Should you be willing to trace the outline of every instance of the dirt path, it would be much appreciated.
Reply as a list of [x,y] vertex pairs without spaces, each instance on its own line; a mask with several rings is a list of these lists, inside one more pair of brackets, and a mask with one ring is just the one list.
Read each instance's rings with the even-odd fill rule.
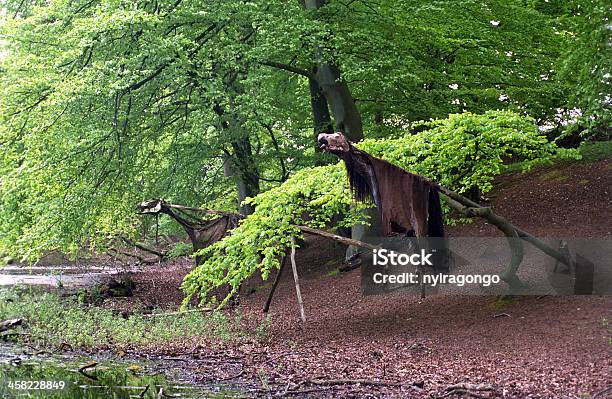
[[[229,379],[236,383],[263,387],[252,396],[270,393],[298,396],[335,397],[436,397],[444,394],[447,387],[460,383],[485,384],[495,390],[474,392],[482,397],[531,398],[585,398],[612,386],[612,357],[611,297],[526,297],[500,304],[494,297],[438,296],[422,299],[409,295],[362,297],[359,270],[343,274],[333,274],[343,256],[344,247],[319,239],[309,239],[307,247],[297,253],[308,324],[301,324],[290,273],[282,280],[272,305],[269,339],[232,345],[221,345],[208,342],[185,342],[162,350],[168,353],[189,353],[195,357],[221,359],[212,366],[195,362],[189,366],[200,371],[202,380]],[[590,164],[574,164],[555,169],[544,169],[526,176],[512,175],[501,178],[490,196],[493,208],[517,225],[537,235],[558,236],[609,236],[612,212],[610,191],[612,184],[611,162],[606,160]],[[134,276],[138,286],[134,307],[175,307],[183,297],[177,288],[190,263],[178,262]],[[268,292],[266,287],[242,298],[239,309],[245,328],[255,331],[265,322],[261,311]],[[499,235],[491,226],[479,222],[449,229],[452,236]],[[373,381],[388,381],[391,385],[369,385]],[[372,380],[352,384],[349,380]]]

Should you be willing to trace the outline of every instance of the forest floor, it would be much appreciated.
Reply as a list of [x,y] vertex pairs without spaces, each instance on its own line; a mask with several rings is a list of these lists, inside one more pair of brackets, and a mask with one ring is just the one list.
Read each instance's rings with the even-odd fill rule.
[[[195,338],[160,347],[142,348],[137,350],[187,358],[185,365],[203,382],[225,382],[242,387],[255,396],[356,397],[398,397],[570,398],[611,397],[612,377],[612,296],[570,296],[518,297],[503,301],[491,296],[433,296],[422,299],[410,294],[361,296],[359,269],[344,274],[337,271],[344,255],[344,246],[318,238],[308,238],[305,247],[297,252],[297,259],[307,322],[301,323],[291,272],[284,274],[273,301],[268,319],[261,313],[272,281],[251,283],[252,293],[242,296],[239,307],[227,311],[240,319],[243,329],[253,332],[252,337],[226,342]],[[538,236],[610,237],[612,222],[612,161],[606,159],[593,162],[568,163],[539,169],[528,174],[510,173],[497,179],[494,188],[487,196],[493,209],[516,225]],[[134,297],[114,300],[112,306],[119,309],[150,308],[176,309],[184,296],[178,288],[192,261],[185,259],[165,263],[132,275],[136,288]],[[477,221],[472,224],[448,228],[450,236],[498,236],[499,232],[485,223]],[[489,388],[493,390],[465,390],[455,384],[467,384],[462,388]]]

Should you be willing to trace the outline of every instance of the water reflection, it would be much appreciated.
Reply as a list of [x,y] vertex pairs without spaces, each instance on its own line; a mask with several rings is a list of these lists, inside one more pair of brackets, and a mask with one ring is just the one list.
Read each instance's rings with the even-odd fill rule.
[[88,360],[77,361],[53,356],[37,358],[18,356],[3,351],[0,367],[0,398],[51,398],[115,399],[144,398],[154,399],[163,398],[237,398],[239,394],[216,387],[210,387],[174,384],[161,374],[153,375],[142,374],[141,366],[127,363],[115,364],[107,362],[83,370],[86,375],[78,371]]

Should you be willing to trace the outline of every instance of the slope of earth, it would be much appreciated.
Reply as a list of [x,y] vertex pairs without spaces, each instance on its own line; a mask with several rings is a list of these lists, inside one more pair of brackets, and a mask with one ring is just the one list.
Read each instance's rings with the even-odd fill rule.
[[[610,236],[612,228],[612,162],[609,158],[591,163],[568,163],[546,168],[540,168],[529,174],[515,173],[502,176],[495,180],[495,189],[487,195],[494,210],[518,227],[536,236],[581,237],[599,237]],[[499,235],[495,227],[477,219],[474,223],[453,228],[450,233],[454,236],[492,236]]]
[[[423,299],[407,294],[365,297],[361,295],[359,270],[343,274],[335,272],[343,257],[344,247],[324,240],[309,238],[306,247],[297,255],[307,322],[301,323],[291,272],[285,272],[273,301],[268,323],[261,310],[268,294],[270,281],[242,299],[238,310],[245,328],[255,332],[267,328],[266,338],[234,344],[216,344],[200,341],[178,343],[171,347],[150,349],[173,354],[189,354],[190,358],[219,359],[214,365],[193,361],[189,367],[196,369],[203,380],[228,380],[248,386],[259,385],[261,389],[252,391],[252,396],[327,397],[413,397],[556,398],[609,397],[612,384],[612,358],[611,297],[525,297],[502,301],[493,297],[434,296]],[[538,236],[610,236],[612,169],[610,159],[592,163],[578,163],[543,169],[524,175],[506,175],[497,180],[496,187],[489,195],[492,208],[518,226]],[[176,263],[133,275],[137,285],[136,299],[141,307],[176,307],[182,298],[178,285],[190,266],[188,262]],[[449,229],[452,236],[499,236],[494,228],[481,222]]]

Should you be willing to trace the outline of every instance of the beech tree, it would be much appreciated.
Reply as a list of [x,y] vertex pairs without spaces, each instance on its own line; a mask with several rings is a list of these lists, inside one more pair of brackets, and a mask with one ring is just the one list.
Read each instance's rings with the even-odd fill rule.
[[[254,211],[244,200],[277,186],[301,169],[330,162],[332,158],[317,153],[313,133],[340,129],[352,139],[396,137],[410,130],[413,122],[465,111],[483,113],[489,109],[506,108],[534,117],[537,123],[551,121],[579,81],[558,79],[567,46],[578,45],[578,29],[589,30],[590,25],[564,22],[579,15],[576,7],[547,8],[544,1],[478,1],[436,2],[412,0],[385,2],[327,0],[280,2],[217,0],[142,1],[62,0],[51,2],[11,0],[3,2],[0,118],[0,254],[36,259],[44,250],[57,249],[68,252],[98,247],[119,235],[136,236],[140,222],[132,207],[145,199],[162,197],[173,202],[214,209]],[[586,66],[594,56],[587,59],[570,62]]]

